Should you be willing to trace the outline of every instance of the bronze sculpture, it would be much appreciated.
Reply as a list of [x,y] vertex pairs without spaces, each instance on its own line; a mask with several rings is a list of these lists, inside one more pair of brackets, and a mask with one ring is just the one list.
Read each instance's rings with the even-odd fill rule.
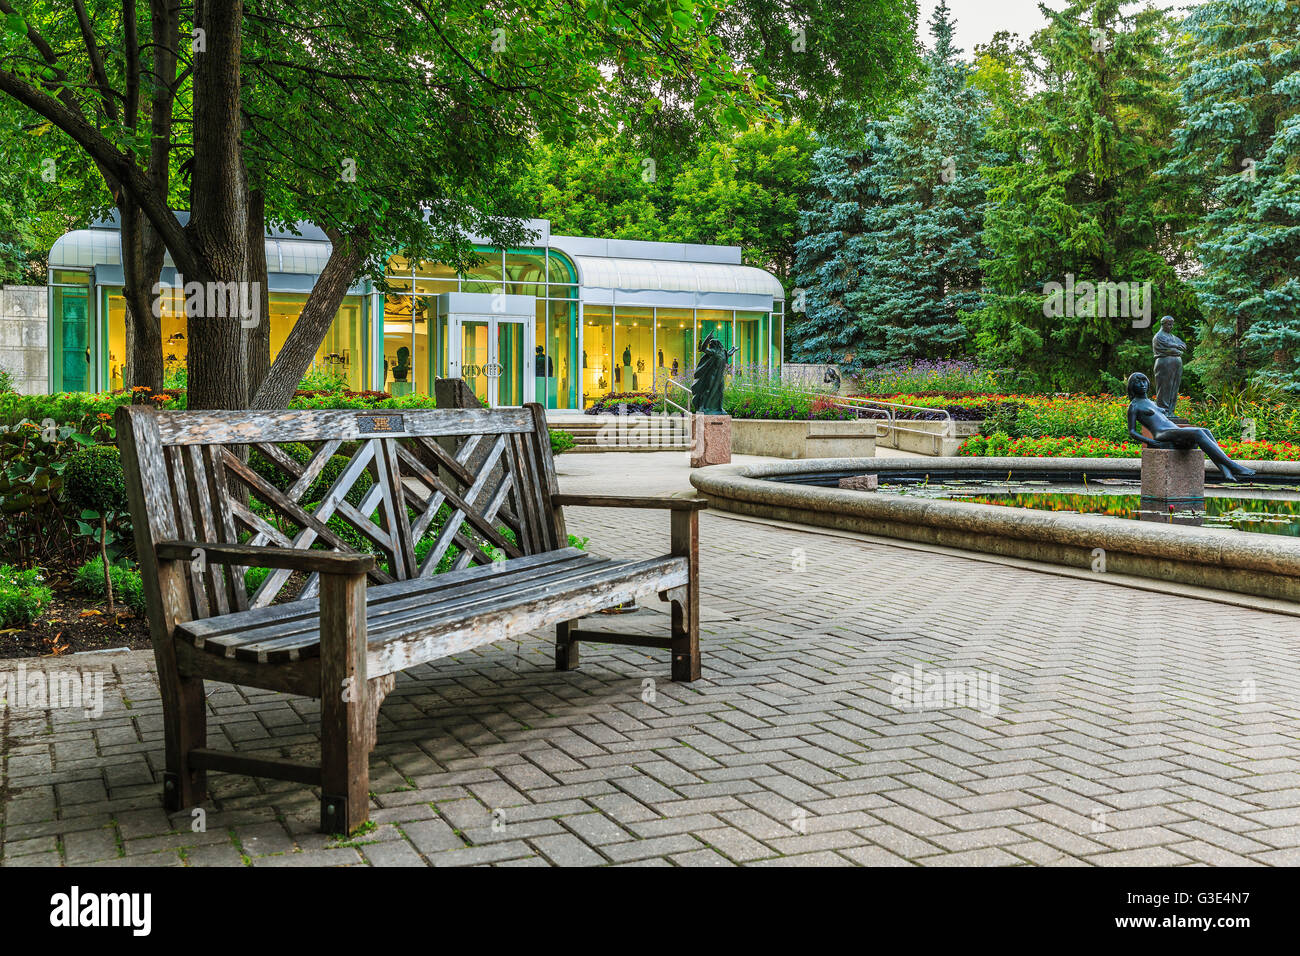
[[1152,346],[1155,359],[1154,368],[1154,377],[1156,385],[1155,401],[1168,415],[1172,415],[1177,401],[1183,366],[1183,353],[1187,348],[1187,344],[1171,332],[1174,321],[1172,316],[1167,315],[1162,317],[1160,331],[1154,336]]
[[696,367],[691,387],[692,397],[692,411],[698,414],[719,415],[726,414],[722,407],[727,359],[739,349],[735,347],[727,349],[710,332],[700,344],[701,357]]
[[[1168,418],[1164,409],[1148,397],[1150,382],[1143,373],[1137,372],[1129,376],[1127,390],[1130,403],[1128,410],[1128,432],[1132,438],[1151,448],[1201,449],[1216,465],[1225,481],[1235,482],[1256,474],[1253,470],[1229,458],[1208,429],[1179,426]],[[1141,434],[1136,427],[1140,424],[1146,427],[1152,437]]]

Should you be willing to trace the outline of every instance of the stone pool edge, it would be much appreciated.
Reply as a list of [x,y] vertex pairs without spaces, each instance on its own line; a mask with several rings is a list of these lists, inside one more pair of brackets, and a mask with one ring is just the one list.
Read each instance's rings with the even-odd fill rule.
[[[719,510],[1085,569],[1105,571],[1300,602],[1300,539],[1244,533],[1230,530],[1149,523],[1105,516],[1085,516],[887,495],[765,480],[772,477],[813,472],[873,472],[945,470],[1130,473],[1136,478],[1141,465],[1138,459],[992,458],[950,457],[922,459],[880,458],[815,459],[711,466],[692,472],[690,482]],[[1300,477],[1300,462],[1250,462],[1260,476]]]

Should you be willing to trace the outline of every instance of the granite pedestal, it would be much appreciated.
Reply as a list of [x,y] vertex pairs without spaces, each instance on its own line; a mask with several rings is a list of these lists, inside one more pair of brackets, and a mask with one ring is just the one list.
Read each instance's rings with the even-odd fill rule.
[[707,415],[697,414],[692,416],[691,468],[696,468],[708,465],[731,463],[731,417],[727,415]]
[[1199,449],[1157,449],[1145,446],[1142,451],[1141,472],[1141,495],[1144,499],[1165,500],[1180,505],[1192,502],[1203,502],[1205,479],[1205,454]]

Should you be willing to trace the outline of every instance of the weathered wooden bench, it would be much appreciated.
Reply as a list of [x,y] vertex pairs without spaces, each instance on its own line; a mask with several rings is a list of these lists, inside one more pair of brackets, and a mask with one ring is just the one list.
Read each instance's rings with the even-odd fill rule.
[[[164,801],[169,811],[197,805],[206,797],[206,771],[224,771],[296,781],[321,788],[321,830],[348,833],[369,817],[368,755],[375,743],[378,708],[400,670],[555,624],[557,670],[574,669],[584,640],[670,650],[672,680],[692,681],[701,675],[698,630],[698,515],[703,499],[560,495],[543,410],[532,404],[521,408],[407,411],[162,412],[142,407],[119,407],[116,421],[163,702],[165,737]],[[209,749],[206,738],[204,679],[321,698],[321,763]],[[562,507],[568,505],[670,509],[670,552],[662,556],[612,561],[569,546]],[[670,636],[651,637],[580,628],[583,616],[655,594],[670,602]],[[251,596],[245,581],[249,568],[271,569]],[[332,460],[336,479],[321,493],[322,475]],[[357,546],[357,533],[373,544],[373,554]]]

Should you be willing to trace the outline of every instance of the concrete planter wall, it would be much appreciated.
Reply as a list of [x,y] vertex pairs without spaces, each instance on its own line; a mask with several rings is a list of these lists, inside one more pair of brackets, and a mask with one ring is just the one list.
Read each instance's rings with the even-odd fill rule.
[[[882,458],[714,466],[693,472],[690,482],[710,500],[710,507],[733,512],[1050,563],[1104,573],[1130,575],[1300,602],[1300,539],[1211,528],[1187,527],[1102,516],[1050,512],[846,490],[763,479],[815,471],[861,473],[915,472],[927,468],[1010,473],[1037,472],[1036,477],[1083,472],[1095,477],[1138,477],[1140,461],[1127,459],[944,458],[927,461]],[[1251,462],[1263,480],[1272,475],[1300,477],[1300,462]]]
[[926,455],[944,457],[955,456],[962,443],[968,438],[978,434],[983,424],[983,420],[965,421],[916,421],[898,420],[893,429],[882,424],[880,437],[876,440],[879,446]]
[[875,453],[877,423],[872,421],[795,421],[733,418],[731,422],[731,449],[733,454],[777,457],[795,459],[838,457],[872,457]]

